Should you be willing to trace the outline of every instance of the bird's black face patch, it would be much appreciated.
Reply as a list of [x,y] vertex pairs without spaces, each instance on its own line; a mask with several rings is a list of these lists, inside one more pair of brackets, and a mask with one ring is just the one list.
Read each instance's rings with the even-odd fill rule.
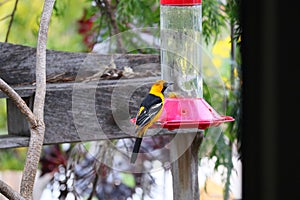
[[163,86],[162,93],[164,93],[164,91],[168,88],[164,86]]
[[169,86],[173,84],[172,82],[165,82],[163,85],[162,93],[164,93],[164,92]]

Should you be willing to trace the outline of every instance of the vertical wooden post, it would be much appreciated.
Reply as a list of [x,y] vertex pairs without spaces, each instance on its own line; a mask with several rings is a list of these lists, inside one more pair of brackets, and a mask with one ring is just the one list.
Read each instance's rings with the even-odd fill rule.
[[[7,121],[8,131],[9,135],[21,136],[25,136],[30,137],[30,131],[29,126],[30,126],[27,120],[25,115],[24,115],[10,98],[8,98],[7,100],[6,98],[7,108]],[[23,97],[23,99],[26,103],[31,110],[33,106],[33,101],[34,97],[32,96],[30,97]]]
[[171,148],[171,156],[178,156],[176,149],[180,151],[180,149],[189,144],[191,144],[183,154],[176,160],[171,164],[171,170],[173,181],[173,200],[199,200],[200,198],[198,179],[198,151],[202,142],[203,134],[202,130],[197,133],[185,133],[187,134],[182,133],[175,137],[180,137],[176,141]]

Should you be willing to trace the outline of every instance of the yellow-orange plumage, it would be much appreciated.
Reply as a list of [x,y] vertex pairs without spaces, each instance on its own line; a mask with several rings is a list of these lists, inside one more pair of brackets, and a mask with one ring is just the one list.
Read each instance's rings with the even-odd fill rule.
[[146,97],[143,99],[136,117],[136,132],[137,138],[135,142],[131,158],[131,163],[134,163],[137,157],[137,155],[139,151],[141,142],[142,142],[142,138],[146,132],[149,127],[159,118],[162,112],[164,103],[164,92],[167,87],[173,83],[167,83],[166,81],[162,80],[158,80],[152,85],[150,90]]

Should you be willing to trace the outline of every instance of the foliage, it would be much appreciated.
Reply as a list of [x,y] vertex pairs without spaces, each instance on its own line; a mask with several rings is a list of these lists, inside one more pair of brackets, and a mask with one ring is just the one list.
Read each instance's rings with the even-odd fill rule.
[[12,149],[0,150],[0,161],[1,165],[0,166],[0,170],[23,170],[25,158],[26,156],[26,148],[16,148]]
[[241,36],[242,32],[240,20],[240,0],[227,0],[227,3],[224,10],[227,15],[228,21],[231,26],[233,26],[233,30],[232,35],[233,35],[232,39],[237,42],[238,45],[240,45],[241,40]]
[[[0,150],[0,161],[1,165],[0,166],[0,170],[22,170],[24,166],[24,162],[26,154],[26,148],[16,148],[12,149]],[[4,99],[0,99],[0,135],[5,134],[7,134],[7,123],[6,106],[6,100]]]
[[[82,37],[77,31],[78,27],[77,20],[82,16],[83,8],[88,4],[81,0],[59,0],[61,1],[56,1],[53,15],[52,16],[49,28],[47,48],[52,49],[66,51],[82,51],[86,50],[85,45],[81,43]],[[16,12],[14,14],[14,18],[12,24],[10,33],[7,42],[31,46],[36,46],[39,22],[42,9],[43,1],[37,0],[20,0],[18,3]],[[9,0],[0,5],[0,25],[1,29],[0,40],[3,43],[6,39],[6,32],[8,28],[15,1],[13,0]]]
[[[220,166],[225,166],[227,173],[224,181],[225,185],[224,192],[224,199],[228,199],[229,194],[230,178],[233,167],[232,159],[233,149],[237,145],[239,153],[240,152],[241,120],[240,118],[241,114],[241,85],[242,81],[241,72],[241,63],[239,47],[241,40],[242,29],[241,29],[239,12],[240,2],[239,0],[227,0],[225,4],[217,0],[215,1],[203,1],[203,7],[207,8],[207,12],[204,8],[203,15],[208,18],[204,18],[203,25],[203,33],[206,44],[211,41],[212,37],[207,35],[213,33],[214,37],[213,43],[216,43],[217,39],[223,33],[222,28],[229,28],[230,40],[231,47],[229,52],[230,54],[230,62],[226,65],[229,67],[222,66],[223,70],[225,68],[230,71],[230,75],[224,76],[222,77],[225,84],[225,94],[227,94],[226,109],[226,114],[235,118],[235,122],[228,123],[224,129],[223,134],[217,141],[209,155],[210,158],[216,158],[215,169],[216,169]],[[204,90],[204,97],[210,97],[211,93]],[[205,6],[205,3],[212,4],[209,6]]]
[[[158,26],[160,13],[159,12],[159,2],[156,0],[122,0],[118,1],[114,0],[113,1],[101,0],[88,0],[91,6],[85,9],[82,18],[78,21],[79,25],[79,33],[83,35],[83,43],[87,46],[89,50],[92,50],[95,44],[102,42],[109,37],[133,28],[148,27]],[[116,53],[124,52],[124,44],[126,41],[126,45],[136,46],[137,41],[141,41],[143,40],[139,35],[132,33],[131,38],[118,38],[117,45],[118,45]],[[131,39],[127,42],[126,39]]]
[[217,0],[212,0],[208,1],[203,1],[203,14],[202,12],[203,20],[202,25],[203,27],[202,32],[204,40],[206,44],[210,44],[211,42],[215,43],[222,32],[222,29],[227,26],[226,25],[225,19],[226,19],[225,13],[223,12],[221,8],[224,7],[223,1]]
[[1,41],[6,41],[6,32],[9,26],[10,21],[12,17],[11,14],[15,15],[14,16],[11,26],[11,30],[8,36],[7,41],[9,42],[23,44],[32,46],[36,45],[38,28],[38,21],[39,15],[37,14],[42,12],[42,1],[35,1],[33,2],[29,0],[24,0],[22,1],[18,1],[16,12],[12,13],[16,1],[8,1],[0,6],[0,19],[2,19],[0,22],[2,29],[0,36]]

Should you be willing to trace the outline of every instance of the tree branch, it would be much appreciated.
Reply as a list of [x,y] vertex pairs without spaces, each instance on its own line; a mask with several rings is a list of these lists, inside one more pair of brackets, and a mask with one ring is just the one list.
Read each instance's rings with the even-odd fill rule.
[[15,191],[8,185],[4,182],[0,180],[0,193],[4,195],[7,198],[11,200],[26,200],[16,191]]
[[16,0],[13,11],[12,12],[11,16],[11,20],[10,20],[6,36],[5,41],[6,43],[8,41],[8,37],[10,32],[14,17],[17,7],[18,3],[18,0]]
[[[125,53],[123,46],[123,44],[122,40],[118,34],[119,34],[119,30],[115,16],[113,9],[112,11],[112,6],[110,2],[106,0],[101,0],[96,2],[101,12],[102,9],[103,11],[107,17],[107,18],[109,21],[110,25],[112,28],[111,34],[116,37],[118,49],[119,53]],[[105,6],[102,5],[104,4]]]
[[37,45],[36,66],[36,93],[35,97],[34,102],[33,112],[37,119],[38,124],[36,128],[31,128],[31,135],[25,164],[24,168],[24,172],[22,178],[20,191],[22,196],[23,196],[27,199],[32,199],[33,189],[35,179],[37,171],[43,144],[45,130],[44,117],[44,106],[46,91],[46,49],[48,30],[50,20],[55,0],[45,0],[44,5],[40,22]]
[[14,91],[4,80],[0,78],[0,88],[7,96],[11,98],[23,114],[25,114],[29,123],[30,123],[31,127],[36,127],[37,125],[36,117],[35,116],[25,102],[19,95],[19,94]]
[[[10,14],[6,16],[1,18],[0,21],[2,21],[12,16],[10,15],[12,14]],[[0,6],[1,6],[1,5],[0,4]]]

